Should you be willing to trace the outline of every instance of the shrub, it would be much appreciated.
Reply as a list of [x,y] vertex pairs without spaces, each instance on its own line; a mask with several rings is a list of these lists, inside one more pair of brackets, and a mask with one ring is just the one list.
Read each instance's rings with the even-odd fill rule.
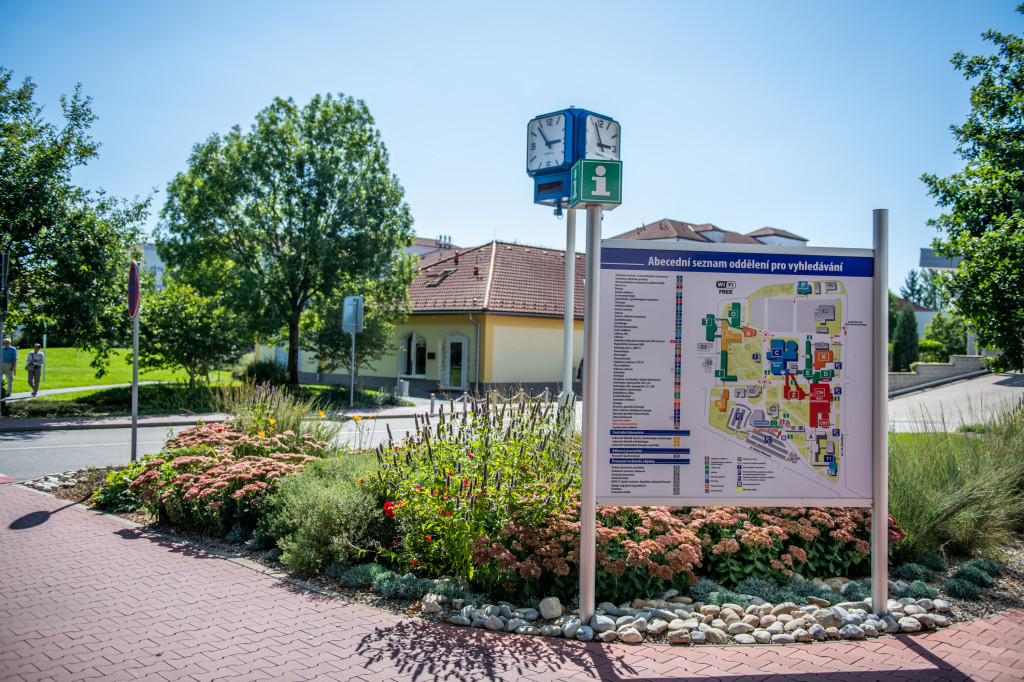
[[555,519],[572,504],[580,483],[579,437],[559,433],[549,418],[552,406],[539,403],[499,407],[487,403],[467,416],[443,414],[435,425],[419,424],[416,435],[406,442],[382,445],[376,453],[380,468],[365,484],[377,498],[387,500],[389,517],[394,518],[400,540],[399,548],[387,553],[386,560],[407,567],[495,584],[506,567],[490,566],[490,558],[478,554],[479,561],[474,562],[474,541],[481,540],[489,545],[510,522],[533,528],[546,519]]
[[341,422],[327,420],[325,412],[315,398],[298,398],[286,390],[267,384],[246,383],[239,386],[222,387],[218,400],[219,409],[232,414],[239,429],[251,436],[259,434],[292,433],[296,439],[308,435],[332,445],[341,429]]
[[926,584],[926,583],[920,580],[914,580],[900,596],[915,599],[936,599],[939,595],[939,590]]
[[814,596],[835,603],[840,599],[840,595],[830,588],[816,586],[813,582],[799,578],[795,576],[791,576],[783,585],[783,589],[793,594],[799,599],[806,599],[807,597]]
[[263,542],[275,542],[283,551],[282,562],[304,575],[324,569],[338,562],[358,560],[374,539],[390,541],[388,520],[370,490],[358,484],[358,478],[368,470],[373,458],[359,455],[339,455],[307,463],[300,472],[283,480],[275,493],[266,500],[255,534]]
[[272,358],[267,358],[251,362],[239,373],[238,378],[245,383],[258,384],[267,384],[275,386],[283,386],[287,384],[289,379],[287,370]]
[[704,577],[698,580],[695,584],[690,587],[689,594],[693,601],[708,604],[710,601],[711,595],[721,590],[721,588],[718,583],[711,579]]
[[922,339],[918,341],[919,357],[921,362],[930,363],[944,363],[949,361],[949,355],[946,351],[944,345],[940,342],[927,339]]
[[390,572],[381,574],[374,578],[372,585],[372,589],[374,593],[386,599],[419,599],[430,591],[434,585],[433,580],[416,578],[412,576],[400,576]]
[[993,587],[996,583],[994,578],[984,571],[976,567],[964,565],[950,577],[953,579],[970,582],[980,587],[985,588]]
[[145,468],[145,462],[152,456],[144,456],[140,461],[127,466],[121,469],[112,471],[107,475],[105,484],[93,494],[90,500],[92,505],[114,514],[134,511],[143,505],[143,501],[137,493],[130,489],[130,485]]
[[972,600],[977,599],[980,595],[980,589],[975,583],[960,579],[952,578],[945,582],[944,587],[945,592],[951,596],[959,599]]
[[859,582],[852,582],[844,585],[841,595],[846,599],[850,601],[863,601],[871,596],[871,588]]
[[908,582],[919,581],[929,582],[934,579],[934,572],[930,569],[922,565],[915,563],[907,563],[898,567],[894,572],[897,577]]
[[386,575],[394,575],[393,571],[379,564],[370,563],[350,565],[343,563],[332,564],[325,573],[330,577],[338,580],[343,587],[357,589],[369,589],[378,577]]
[[[282,476],[295,473],[315,457],[300,453],[268,452],[271,439],[246,437],[241,441],[223,446],[221,453],[208,445],[194,445],[168,450],[155,458],[145,461],[144,470],[130,484],[129,489],[143,500],[146,507],[163,522],[221,537],[236,526],[248,531],[255,526],[261,501],[268,492],[274,490]],[[238,452],[258,451],[262,454],[238,456]],[[309,440],[308,449],[315,450],[322,446]],[[226,433],[229,427],[221,427]]]
[[947,566],[943,558],[936,553],[924,550],[918,550],[911,553],[907,558],[907,563],[915,563],[923,566],[937,573],[946,572]]
[[961,568],[976,568],[991,576],[1000,576],[1003,572],[1003,566],[997,561],[982,557],[976,557],[966,561]]
[[712,603],[720,606],[729,603],[739,605],[745,609],[751,603],[744,596],[736,592],[726,589],[721,589],[715,596]]

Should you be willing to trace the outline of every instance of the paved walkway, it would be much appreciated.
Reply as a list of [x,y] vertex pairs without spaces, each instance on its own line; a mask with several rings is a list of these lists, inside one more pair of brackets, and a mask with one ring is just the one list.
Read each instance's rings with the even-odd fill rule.
[[923,635],[809,645],[688,647],[610,645],[497,634],[434,624],[340,601],[280,580],[238,562],[221,559],[140,530],[122,521],[9,484],[0,488],[0,680],[308,680],[506,680],[521,682],[546,680],[707,679],[745,681],[811,682],[841,680],[1021,680],[1024,676],[1024,609]]

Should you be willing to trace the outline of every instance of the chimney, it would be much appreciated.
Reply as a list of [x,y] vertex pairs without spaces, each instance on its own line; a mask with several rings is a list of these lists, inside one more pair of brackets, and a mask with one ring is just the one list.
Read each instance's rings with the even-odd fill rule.
[[454,257],[454,264],[457,265],[459,264],[459,253],[460,252],[456,251]]

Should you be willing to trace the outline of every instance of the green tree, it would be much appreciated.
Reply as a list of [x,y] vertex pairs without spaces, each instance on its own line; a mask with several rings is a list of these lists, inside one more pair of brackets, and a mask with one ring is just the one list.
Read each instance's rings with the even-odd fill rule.
[[[355,335],[355,379],[358,380],[359,369],[367,364],[381,359],[394,344],[393,336],[394,324],[404,321],[407,315],[407,300],[404,296],[406,289],[402,289],[403,298],[391,298],[378,287],[375,291],[360,291],[364,297],[363,330]],[[324,369],[330,373],[341,367],[351,374],[352,334],[342,331],[344,293],[340,293],[316,307],[305,321],[306,327],[306,345],[311,346]]]
[[904,299],[920,305],[924,305],[922,302],[924,293],[922,285],[919,279],[917,270],[913,269],[908,272],[905,278],[904,284],[900,288],[899,296]]
[[912,363],[917,362],[919,357],[917,323],[912,306],[907,306],[898,313],[896,327],[893,339],[892,358],[892,371],[908,371]]
[[102,376],[111,348],[127,339],[130,330],[125,301],[129,260],[137,253],[141,224],[147,216],[149,200],[126,201],[84,190],[71,181],[72,171],[97,156],[98,144],[87,134],[93,120],[90,98],[82,96],[80,83],[71,96],[60,97],[63,124],[59,126],[45,120],[42,106],[34,102],[35,84],[27,77],[18,88],[12,84],[13,72],[0,67],[0,249],[9,245],[11,256],[8,278],[11,305],[4,323],[6,328],[26,322],[60,329],[65,341],[96,352],[93,365]]
[[941,361],[948,362],[949,355],[961,355],[966,353],[968,328],[962,319],[954,314],[946,315],[940,312],[928,324],[925,329],[924,336],[925,340],[937,342],[942,345],[945,358]]
[[890,344],[893,340],[897,322],[897,314],[898,298],[890,289],[888,292],[888,341]]
[[236,362],[245,348],[245,338],[240,336],[234,314],[230,312],[213,297],[204,297],[194,288],[186,284],[172,283],[168,288],[145,295],[140,312],[139,367],[149,369],[183,369],[188,374],[190,389],[195,387],[197,377],[208,380],[209,373],[219,366]]
[[930,310],[940,311],[945,308],[947,297],[945,287],[949,277],[940,271],[928,269],[916,270],[912,269],[907,275],[904,283],[900,290],[900,296],[905,299]]
[[289,379],[297,383],[301,320],[316,304],[332,300],[339,291],[360,290],[364,282],[393,281],[397,287],[407,287],[413,277],[412,260],[403,250],[412,240],[412,219],[397,178],[389,171],[387,152],[365,102],[348,97],[316,96],[303,108],[279,97],[258,114],[248,133],[236,126],[225,136],[214,135],[193,148],[188,170],[172,179],[163,211],[158,249],[174,274],[206,295],[222,292],[225,304],[242,314],[248,332],[267,338],[287,329]]
[[[996,47],[996,54],[972,57],[958,52],[951,61],[954,67],[975,83],[971,86],[971,110],[964,124],[951,126],[960,156],[966,163],[963,170],[942,179],[929,173],[921,176],[930,193],[947,212],[928,222],[943,233],[934,242],[935,249],[946,256],[963,258],[947,283],[952,307],[978,335],[981,345],[1000,347],[1002,354],[990,361],[995,369],[1024,369],[1024,249],[1024,128],[1024,41],[1019,37],[990,30],[982,36]],[[1016,9],[1024,14],[1024,4]]]

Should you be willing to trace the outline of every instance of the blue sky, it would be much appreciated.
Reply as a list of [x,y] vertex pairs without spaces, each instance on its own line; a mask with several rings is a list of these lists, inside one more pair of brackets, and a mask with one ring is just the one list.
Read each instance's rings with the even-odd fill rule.
[[[1020,34],[1024,24],[1013,0],[814,2],[611,2],[565,3],[395,2],[35,2],[0,0],[0,65],[37,82],[37,98],[56,117],[59,96],[81,82],[99,118],[91,132],[102,145],[99,158],[76,174],[77,182],[123,196],[154,194],[154,227],[168,181],[184,168],[192,145],[237,123],[245,128],[276,95],[305,103],[316,93],[339,92],[365,100],[376,119],[422,236],[450,235],[457,245],[474,246],[493,238],[564,249],[564,226],[548,208],[532,205],[532,181],[524,174],[526,123],[537,115],[575,105],[616,118],[622,124],[623,205],[604,216],[604,237],[665,217],[744,232],[772,225],[807,237],[814,246],[871,247],[872,208],[890,209],[890,284],[896,290],[936,232],[924,223],[940,213],[918,178],[926,171],[946,175],[961,168],[948,127],[965,119],[970,85],[948,62],[954,53],[991,54],[981,35],[988,28]],[[577,248],[585,248],[581,215]]]

